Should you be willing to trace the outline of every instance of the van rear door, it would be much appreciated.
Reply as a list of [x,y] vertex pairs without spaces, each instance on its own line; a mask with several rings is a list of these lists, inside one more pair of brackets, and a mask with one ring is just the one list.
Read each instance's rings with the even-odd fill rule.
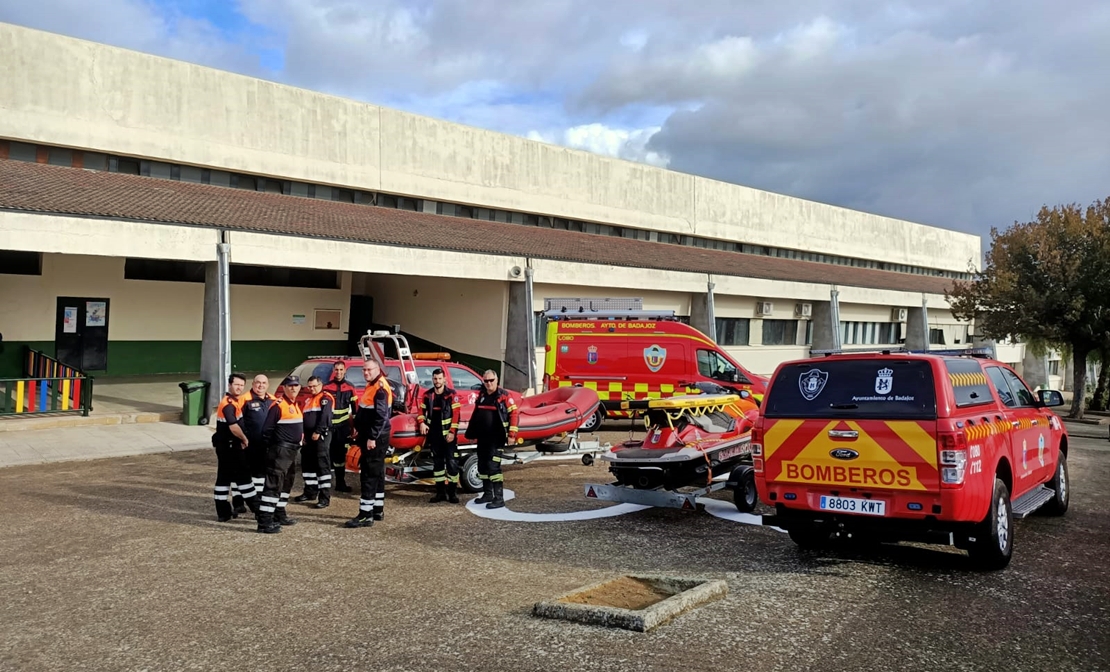
[[763,405],[762,441],[765,477],[768,483],[793,483],[827,487],[923,491],[940,490],[937,457],[937,407],[933,371],[929,360],[873,357],[853,359],[836,357],[786,365],[777,373]]

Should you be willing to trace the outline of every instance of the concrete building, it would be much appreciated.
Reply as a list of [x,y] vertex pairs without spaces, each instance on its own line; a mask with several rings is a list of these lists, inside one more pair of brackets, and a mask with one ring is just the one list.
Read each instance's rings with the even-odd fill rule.
[[981,257],[981,238],[554,146],[153,56],[0,23],[0,65],[10,76],[0,93],[0,321],[6,347],[0,358],[0,375],[16,375],[24,344],[53,353],[61,347],[94,375],[199,372],[214,382],[227,367],[249,371],[288,369],[310,354],[339,354],[372,323],[390,325],[481,365],[499,366],[511,387],[525,388],[530,357],[542,359],[542,349],[528,352],[528,333],[548,298],[641,298],[645,308],[673,310],[712,336],[753,372],[769,374],[780,361],[836,345],[966,346],[973,336],[950,312],[943,293],[954,279],[966,278]]

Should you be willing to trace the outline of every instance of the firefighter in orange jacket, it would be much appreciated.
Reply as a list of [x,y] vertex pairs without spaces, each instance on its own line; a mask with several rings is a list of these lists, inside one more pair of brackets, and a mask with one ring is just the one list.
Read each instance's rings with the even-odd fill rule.
[[364,364],[363,371],[367,384],[359,398],[354,420],[354,439],[361,452],[359,463],[361,484],[359,514],[344,525],[349,528],[370,527],[376,521],[381,521],[384,515],[385,483],[385,472],[384,461],[391,435],[390,419],[393,402],[393,392],[378,363],[371,359]]
[[321,379],[313,375],[307,382],[307,388],[310,395],[304,402],[302,407],[304,427],[304,443],[301,449],[301,464],[304,492],[293,500],[296,502],[317,500],[316,509],[327,508],[330,504],[332,477],[329,443],[334,400],[329,393],[323,391]]
[[498,375],[490,369],[483,374],[484,388],[478,397],[465,436],[477,443],[479,477],[483,482],[483,495],[473,501],[486,504],[486,508],[499,508],[505,506],[503,495],[503,475],[501,470],[502,452],[507,444],[515,443],[518,426],[519,412],[509,393],[498,385]]
[[283,381],[280,393],[271,407],[263,428],[263,436],[267,446],[267,471],[258,514],[258,532],[267,533],[281,532],[281,526],[290,526],[297,522],[287,516],[286,508],[295,475],[296,455],[303,441],[303,412],[295,401],[301,388],[298,376],[287,376]]
[[251,479],[246,457],[249,441],[242,427],[242,396],[245,385],[245,375],[233,373],[229,376],[227,392],[218,405],[216,416],[216,430],[212,437],[212,444],[216,451],[218,464],[214,494],[215,506],[219,520],[224,523],[237,516],[239,512],[233,510],[231,488],[233,483],[237,486],[235,495],[245,502],[244,507],[249,507],[252,512],[257,512],[255,487]]
[[457,446],[457,433],[460,419],[461,403],[454,390],[446,386],[445,375],[442,368],[436,368],[432,373],[433,386],[424,393],[421,399],[418,421],[420,433],[426,436],[424,447],[432,450],[436,495],[429,501],[433,503],[447,501],[458,504],[457,489],[459,481],[459,470]]

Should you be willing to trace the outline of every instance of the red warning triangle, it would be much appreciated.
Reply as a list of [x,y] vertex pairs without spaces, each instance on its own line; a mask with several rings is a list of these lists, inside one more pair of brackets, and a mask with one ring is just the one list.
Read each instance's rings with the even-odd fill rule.
[[682,506],[682,509],[694,509],[694,507],[691,503],[690,499],[684,499],[684,502]]
[[587,490],[586,497],[591,498],[596,498],[597,496],[592,486]]

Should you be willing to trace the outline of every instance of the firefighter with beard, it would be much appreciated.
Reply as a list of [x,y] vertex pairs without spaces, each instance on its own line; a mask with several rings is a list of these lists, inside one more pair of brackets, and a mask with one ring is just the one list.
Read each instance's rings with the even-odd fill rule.
[[322,389],[331,396],[334,401],[332,416],[330,449],[331,463],[334,470],[334,489],[338,492],[351,492],[352,488],[345,483],[345,461],[347,449],[351,439],[351,427],[357,391],[345,378],[346,367],[343,361],[337,361],[334,367],[332,379]]
[[479,477],[483,482],[483,495],[476,499],[474,503],[486,503],[486,508],[494,509],[504,507],[503,490],[503,475],[501,470],[502,452],[507,444],[515,443],[518,426],[519,412],[515,403],[507,391],[499,387],[497,373],[487,369],[483,375],[483,389],[476,400],[474,410],[464,435],[477,443]]
[[359,461],[361,489],[358,515],[344,525],[349,528],[370,527],[374,522],[384,520],[385,470],[384,461],[390,438],[390,421],[393,402],[393,392],[378,363],[372,359],[364,364],[363,371],[367,384],[359,398],[354,423],[354,439],[361,452]]
[[436,368],[432,374],[433,386],[423,394],[420,405],[420,414],[418,418],[420,433],[426,437],[424,446],[431,449],[433,457],[434,480],[437,494],[429,501],[435,503],[445,501],[459,503],[456,493],[459,481],[459,469],[457,447],[457,434],[460,418],[461,403],[454,390],[446,386],[443,368]]

